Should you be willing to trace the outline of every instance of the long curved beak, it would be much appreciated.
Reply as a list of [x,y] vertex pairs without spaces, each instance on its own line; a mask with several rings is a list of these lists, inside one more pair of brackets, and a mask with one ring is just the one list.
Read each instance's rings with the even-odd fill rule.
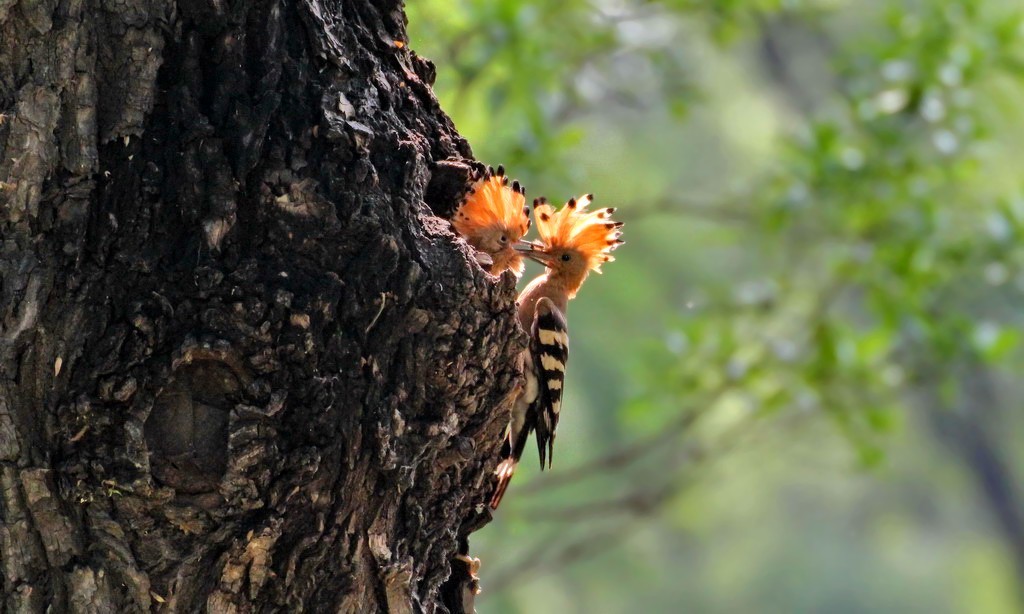
[[545,251],[541,245],[521,239],[518,244],[514,246],[514,249],[525,257],[546,266],[551,262],[551,256]]

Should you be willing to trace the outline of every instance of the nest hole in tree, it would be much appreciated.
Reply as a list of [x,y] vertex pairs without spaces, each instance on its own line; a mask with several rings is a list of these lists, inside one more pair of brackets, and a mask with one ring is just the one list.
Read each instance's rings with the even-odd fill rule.
[[153,476],[160,482],[173,488],[181,494],[196,494],[216,491],[227,466],[228,452],[228,429],[230,412],[235,402],[234,397],[241,387],[239,380],[230,368],[216,360],[202,360],[180,367],[155,400],[153,408],[145,424],[145,437],[151,456],[150,460]]

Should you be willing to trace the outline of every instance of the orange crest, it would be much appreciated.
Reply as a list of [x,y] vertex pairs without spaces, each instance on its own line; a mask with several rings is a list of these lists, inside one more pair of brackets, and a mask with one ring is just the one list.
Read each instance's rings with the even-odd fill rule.
[[525,204],[525,191],[516,180],[510,185],[502,165],[496,170],[490,167],[485,169],[481,166],[476,174],[476,178],[454,216],[453,224],[457,232],[464,237],[474,237],[492,229],[500,229],[508,235],[509,242],[513,244],[526,234],[530,226],[529,211]]
[[585,258],[588,269],[600,273],[601,264],[615,260],[610,253],[625,241],[620,240],[622,223],[610,220],[615,208],[603,208],[591,212],[586,210],[593,198],[592,193],[576,199],[570,199],[563,208],[556,210],[542,198],[534,201],[534,215],[537,222],[537,230],[545,250],[570,249],[577,251]]

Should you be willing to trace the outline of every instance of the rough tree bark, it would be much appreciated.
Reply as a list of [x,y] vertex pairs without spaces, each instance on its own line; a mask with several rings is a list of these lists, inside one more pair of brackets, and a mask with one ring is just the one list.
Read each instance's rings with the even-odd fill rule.
[[524,343],[514,317],[514,283],[484,275],[442,218],[449,214],[459,174],[430,178],[437,161],[472,155],[430,92],[433,67],[408,49],[401,3],[363,0],[0,0],[0,180],[0,325],[0,563],[6,612],[76,611],[461,611],[459,585],[443,587],[459,542],[488,518],[483,506],[512,391],[519,378],[511,359]]

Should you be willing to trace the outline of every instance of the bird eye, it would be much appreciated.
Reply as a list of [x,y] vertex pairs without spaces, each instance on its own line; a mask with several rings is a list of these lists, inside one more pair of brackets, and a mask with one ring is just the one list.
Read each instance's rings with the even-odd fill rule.
[[570,254],[566,253],[561,256],[561,260],[567,262],[571,259],[571,258]]
[[506,235],[501,235],[499,239],[501,243],[506,243],[508,240]]

